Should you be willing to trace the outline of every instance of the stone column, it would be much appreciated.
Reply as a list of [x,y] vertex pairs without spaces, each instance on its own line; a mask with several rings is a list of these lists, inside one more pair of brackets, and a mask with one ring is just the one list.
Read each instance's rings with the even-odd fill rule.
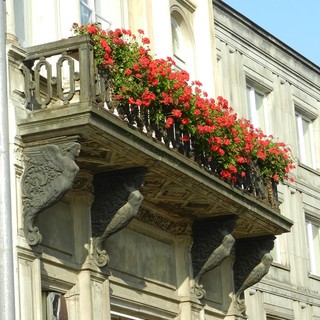
[[247,305],[247,311],[248,319],[250,319],[254,316],[258,319],[264,319],[265,312],[264,305],[264,293],[261,291],[254,288],[249,288],[245,293]]
[[32,253],[25,250],[21,250],[18,254],[18,263],[19,285],[19,293],[20,297],[19,314],[17,313],[16,315],[19,319],[24,320],[42,320],[42,310],[43,308],[42,303],[41,280],[41,264],[40,257],[36,256]]
[[93,188],[92,183],[93,177],[91,173],[86,171],[80,171],[75,178],[72,189],[67,195],[70,199],[72,203],[72,212],[74,225],[75,258],[81,267],[78,277],[79,299],[79,313],[78,318],[82,320],[93,320],[93,307],[90,269],[95,266],[90,264],[90,248],[91,228],[90,209],[94,198],[93,195]]
[[110,299],[108,273],[104,269],[100,270],[92,259],[91,244],[92,237],[91,208],[94,198],[93,189],[93,176],[91,172],[81,170],[77,175],[74,182],[72,190],[67,196],[72,197],[72,210],[74,225],[75,253],[75,257],[80,266],[80,271],[78,277],[79,309],[78,319],[82,320],[105,319],[110,319]]
[[92,186],[93,177],[90,172],[81,170],[77,175],[74,181],[72,190],[67,196],[72,197],[72,212],[74,224],[75,253],[76,261],[81,265],[88,261],[88,258],[90,254],[91,225],[91,206],[93,202],[94,198],[93,193],[93,184]]
[[7,42],[10,43],[17,43],[18,40],[16,36],[15,28],[15,24],[14,5],[14,0],[6,0],[6,23],[7,31],[6,29]]
[[178,317],[175,319],[188,320],[192,320],[191,300],[190,293],[190,276],[191,272],[190,268],[191,264],[190,250],[192,243],[192,238],[187,235],[181,235],[177,237],[175,243],[176,270],[177,286],[177,292],[180,299],[180,311]]
[[13,213],[11,208],[12,196],[10,190],[10,171],[12,170],[12,166],[10,166],[9,135],[9,116],[7,106],[8,101],[7,92],[7,60],[5,40],[5,2],[1,0],[0,7],[0,103],[1,107],[0,128],[0,174],[1,178],[0,191],[0,246],[1,250],[0,273],[0,286],[1,296],[0,317],[4,320],[9,320],[15,318],[15,298],[13,293],[14,283],[14,259],[12,239],[12,217]]
[[78,316],[79,320],[94,320],[93,311],[93,303],[92,294],[91,281],[90,270],[81,270],[78,277],[79,285],[79,309],[80,313]]

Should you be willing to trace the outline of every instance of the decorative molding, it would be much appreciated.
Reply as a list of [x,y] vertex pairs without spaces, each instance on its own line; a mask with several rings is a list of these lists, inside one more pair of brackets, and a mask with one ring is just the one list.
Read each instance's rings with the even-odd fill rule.
[[187,0],[177,0],[180,4],[186,8],[192,13],[196,10],[197,7],[195,3],[193,2],[195,1]]
[[136,216],[140,207],[143,197],[139,190],[144,185],[144,176],[146,172],[146,168],[130,168],[96,175],[94,178],[94,190],[95,198],[91,208],[92,230],[93,239],[92,240],[92,257],[96,264],[100,267],[107,265],[109,257],[106,251],[102,247],[103,243],[108,237],[126,227],[131,220]]
[[93,181],[93,177],[91,172],[81,170],[77,175],[73,182],[72,191],[77,192],[81,192],[88,193],[93,195],[94,194]]
[[234,279],[235,291],[234,302],[236,310],[245,315],[246,308],[243,296],[244,291],[248,288],[259,282],[269,271],[273,259],[270,251],[273,249],[275,236],[264,236],[246,239],[237,240],[235,247],[236,257],[234,265]]
[[74,180],[79,168],[75,162],[75,158],[80,154],[80,144],[75,142],[69,142],[60,145],[50,144],[46,145],[29,147],[24,149],[24,154],[25,166],[21,181],[22,199],[24,222],[24,230],[26,239],[29,245],[32,246],[39,244],[42,238],[38,227],[34,225],[36,217],[44,210],[52,206],[60,200],[72,186]]
[[214,220],[195,221],[193,227],[193,234],[194,242],[191,250],[194,275],[195,275],[194,282],[194,287],[192,290],[198,299],[202,299],[206,293],[203,287],[200,283],[201,278],[204,274],[220,265],[230,254],[235,242],[235,240],[231,234],[236,224],[236,218],[233,216],[228,217],[218,218]]
[[154,214],[148,210],[144,208],[141,208],[136,218],[141,221],[145,223],[153,226],[171,234],[176,235],[191,235],[192,233],[192,228],[190,222],[186,221],[173,221],[161,216]]

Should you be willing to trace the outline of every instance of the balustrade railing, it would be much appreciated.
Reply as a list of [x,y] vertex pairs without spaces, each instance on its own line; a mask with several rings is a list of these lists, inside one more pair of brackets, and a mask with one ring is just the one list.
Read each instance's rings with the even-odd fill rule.
[[[90,104],[98,106],[126,121],[128,125],[144,133],[153,139],[162,142],[169,148],[175,150],[199,164],[201,168],[212,174],[221,178],[217,164],[199,149],[191,136],[187,142],[179,128],[174,125],[169,129],[159,126],[150,119],[147,109],[132,108],[128,105],[119,107],[112,96],[107,74],[97,69],[94,59],[93,45],[88,36],[83,35],[55,42],[28,48],[22,67],[25,79],[25,88],[26,108],[32,111],[50,108],[65,107],[76,105],[80,107]],[[259,176],[259,168],[255,164],[247,165],[245,178],[239,175],[236,183],[231,184],[245,193],[267,203],[273,207],[278,207],[277,194],[277,185],[272,181],[268,181]]]
[[34,111],[40,109],[61,105],[84,104],[95,100],[96,75],[93,52],[93,46],[88,36],[80,36],[28,48],[26,56],[22,66],[25,77],[25,92],[27,109]]

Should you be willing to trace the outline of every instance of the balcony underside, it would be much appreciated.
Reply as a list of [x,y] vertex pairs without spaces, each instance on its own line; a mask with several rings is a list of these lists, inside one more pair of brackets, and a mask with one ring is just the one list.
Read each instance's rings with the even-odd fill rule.
[[81,154],[76,160],[81,170],[88,170],[94,174],[133,167],[146,167],[148,171],[145,177],[145,183],[141,191],[144,197],[142,207],[175,222],[214,218],[220,216],[236,215],[238,217],[236,227],[233,233],[235,238],[240,238],[267,235],[275,235],[290,231],[292,222],[280,215],[279,211],[220,180],[199,167],[196,163],[175,151],[169,149],[163,144],[131,127],[125,122],[109,112],[90,103],[78,104],[29,112],[19,122],[19,132],[26,146],[57,140],[75,138],[81,145]]

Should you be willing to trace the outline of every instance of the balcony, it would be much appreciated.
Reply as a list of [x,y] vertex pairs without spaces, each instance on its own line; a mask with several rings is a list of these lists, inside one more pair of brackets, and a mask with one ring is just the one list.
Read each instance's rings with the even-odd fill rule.
[[247,185],[233,186],[223,181],[210,172],[207,164],[199,161],[189,148],[184,150],[173,133],[160,136],[143,130],[135,124],[132,115],[117,115],[111,105],[106,78],[100,76],[95,66],[92,44],[87,36],[78,36],[68,39],[28,48],[22,65],[25,81],[26,116],[19,121],[20,136],[27,145],[52,139],[74,139],[81,143],[81,153],[77,161],[81,169],[90,171],[94,174],[127,168],[144,167],[148,170],[143,188],[144,202],[157,211],[170,212],[173,218],[196,220],[228,215],[236,215],[238,219],[234,234],[236,238],[273,234],[274,235],[289,231],[291,223],[279,214],[275,185],[270,188],[260,188],[266,184],[254,185],[254,179]]
[[[214,174],[214,165],[203,161],[191,144],[185,145],[181,144],[178,131],[154,128],[145,115],[143,123],[139,122],[139,117],[128,110],[118,114],[112,101],[107,77],[98,73],[94,60],[93,45],[88,36],[79,36],[68,39],[27,48],[21,67],[24,75],[24,86],[25,112],[18,121],[19,134],[26,148],[36,148],[42,145],[75,142],[81,144],[81,153],[75,160],[81,172],[88,172],[97,178],[95,188],[99,188],[99,177],[110,177],[115,173],[125,173],[143,169],[144,175],[144,182],[140,189],[144,199],[136,218],[161,228],[161,221],[169,221],[173,232],[185,232],[191,225],[194,236],[211,223],[213,228],[219,229],[219,221],[235,221],[230,231],[236,241],[252,241],[252,239],[271,239],[275,235],[290,231],[292,223],[281,215],[278,206],[276,186],[260,180],[254,174],[254,169],[249,167],[251,179],[234,186],[222,180]],[[148,211],[154,214],[152,219],[148,219]],[[181,230],[173,230],[176,224]]]
[[26,115],[19,120],[19,131],[23,140],[27,145],[51,139],[75,139],[81,143],[81,153],[77,161],[81,169],[90,170],[93,174],[133,167],[144,167],[148,169],[143,190],[146,203],[157,211],[171,212],[172,217],[195,220],[227,215],[236,215],[238,219],[234,233],[237,238],[283,233],[289,231],[290,222],[280,216],[277,198],[276,185],[267,186],[266,182],[255,179],[237,186],[224,182],[213,174],[210,166],[199,158],[190,145],[186,147],[179,143],[178,132],[167,132],[144,130],[144,125],[138,125],[134,114],[129,113],[118,115],[112,107],[106,78],[98,74],[94,61],[92,44],[87,36],[79,36],[68,39],[28,48],[22,66],[25,82]]

